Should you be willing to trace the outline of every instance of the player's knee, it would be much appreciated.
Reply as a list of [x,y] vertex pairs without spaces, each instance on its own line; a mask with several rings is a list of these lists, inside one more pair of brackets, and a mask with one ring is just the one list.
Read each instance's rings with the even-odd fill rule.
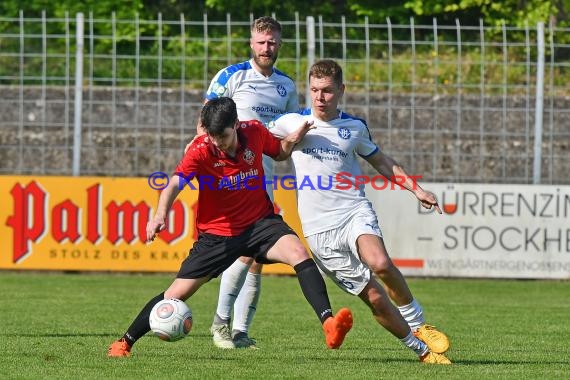
[[382,258],[378,259],[368,263],[369,266],[373,272],[377,275],[381,277],[388,274],[392,271],[393,267],[393,264],[391,260]]
[[253,262],[250,267],[249,270],[250,273],[259,274],[261,273],[263,266],[263,264],[258,263],[254,261]]
[[380,286],[373,280],[362,292],[359,296],[369,307],[375,316],[382,316],[386,311],[388,301],[389,302],[388,298],[386,294]]
[[295,265],[306,260],[310,258],[309,254],[308,253],[302,244],[301,244],[291,247],[291,248],[288,252],[288,256],[289,260],[292,265]]
[[243,256],[238,259],[245,264],[250,265],[252,265],[254,262],[254,258],[249,257],[245,256]]
[[381,296],[377,294],[369,298],[369,305],[373,314],[376,315],[382,315],[384,314],[386,305],[385,304],[385,299]]

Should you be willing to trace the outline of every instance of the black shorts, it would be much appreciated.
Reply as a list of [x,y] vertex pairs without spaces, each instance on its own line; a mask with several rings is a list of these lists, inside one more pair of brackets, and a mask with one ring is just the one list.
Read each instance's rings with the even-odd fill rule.
[[280,215],[271,215],[256,222],[240,235],[232,237],[201,233],[190,251],[189,255],[182,263],[176,278],[196,279],[210,276],[217,277],[240,257],[245,256],[251,257],[260,263],[272,263],[265,257],[268,251],[282,236],[296,234],[283,220]]

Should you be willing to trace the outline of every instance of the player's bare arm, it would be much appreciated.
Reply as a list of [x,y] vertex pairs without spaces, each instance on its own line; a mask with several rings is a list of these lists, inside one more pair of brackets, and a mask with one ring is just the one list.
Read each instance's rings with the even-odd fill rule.
[[179,185],[180,183],[180,177],[177,175],[173,175],[170,179],[168,186],[161,192],[156,212],[153,218],[147,223],[146,232],[146,241],[149,242],[153,241],[157,233],[158,233],[166,228],[166,217],[174,201],[181,190]]
[[300,127],[286,136],[281,140],[281,151],[279,155],[273,158],[275,159],[273,160],[280,161],[286,160],[290,156],[295,145],[299,143],[309,131],[316,128],[313,121],[305,121]]
[[366,159],[378,172],[391,181],[403,187],[413,193],[420,202],[422,206],[427,209],[434,207],[439,214],[443,214],[439,205],[437,199],[433,193],[425,190],[417,183],[418,176],[411,176],[391,157],[379,151]]

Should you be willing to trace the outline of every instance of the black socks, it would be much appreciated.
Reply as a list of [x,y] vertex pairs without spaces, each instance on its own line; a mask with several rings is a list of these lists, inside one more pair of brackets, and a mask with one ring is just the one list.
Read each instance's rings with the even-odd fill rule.
[[153,307],[160,301],[164,299],[164,291],[149,301],[143,308],[134,320],[123,337],[130,346],[131,346],[140,338],[150,331],[150,326],[149,321],[150,313]]
[[308,259],[294,266],[298,279],[304,295],[307,300],[313,308],[322,323],[328,318],[333,316],[331,307],[325,283],[315,263],[312,259]]

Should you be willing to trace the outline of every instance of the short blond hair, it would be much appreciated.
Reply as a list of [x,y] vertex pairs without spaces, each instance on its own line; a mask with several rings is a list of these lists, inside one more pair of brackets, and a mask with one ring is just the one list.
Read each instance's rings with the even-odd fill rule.
[[258,33],[271,32],[278,32],[281,34],[282,28],[281,30],[281,25],[278,21],[271,17],[267,16],[264,16],[259,18],[255,19],[251,26],[251,33],[258,32]]

